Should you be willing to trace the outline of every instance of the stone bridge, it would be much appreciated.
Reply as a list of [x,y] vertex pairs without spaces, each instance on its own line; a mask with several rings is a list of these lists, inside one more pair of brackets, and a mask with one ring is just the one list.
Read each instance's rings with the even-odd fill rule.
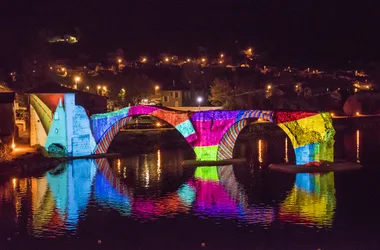
[[45,130],[46,136],[45,140],[41,139],[41,146],[45,147],[48,151],[56,146],[64,150],[67,155],[77,156],[106,153],[115,135],[134,117],[141,115],[148,115],[156,117],[170,124],[183,136],[193,149],[198,160],[215,161],[233,158],[233,151],[236,140],[241,130],[249,123],[260,118],[278,125],[287,135],[291,140],[295,153],[297,165],[317,164],[324,161],[333,162],[334,158],[334,138],[335,132],[330,114],[326,112],[315,113],[311,112],[295,112],[260,110],[214,110],[191,112],[174,110],[163,107],[149,106],[136,106],[128,107],[112,112],[88,116],[84,108],[75,104],[75,94],[65,94],[59,98],[55,98],[58,102],[54,111],[50,108],[36,95],[31,95],[31,112],[38,116],[42,122],[41,129]]

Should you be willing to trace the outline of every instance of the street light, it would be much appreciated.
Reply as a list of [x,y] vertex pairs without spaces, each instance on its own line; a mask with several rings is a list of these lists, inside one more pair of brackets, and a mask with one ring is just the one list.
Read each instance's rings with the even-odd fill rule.
[[165,62],[169,62],[169,58],[167,57],[163,60],[165,60]]
[[75,79],[75,88],[77,89],[78,88],[78,84],[81,79],[79,76],[77,76],[73,79]]
[[222,52],[220,55],[220,58],[224,58],[224,54]]
[[267,88],[269,91],[271,89],[271,85],[268,85]]
[[203,101],[203,98],[202,97],[198,97],[197,100],[199,106],[199,110],[200,110],[200,106],[202,101]]
[[144,63],[148,60],[147,59],[146,57],[143,57],[141,61]]
[[190,62],[191,61],[190,58],[187,58],[187,62]]
[[160,87],[157,85],[155,86],[155,90],[159,90]]
[[118,60],[119,65],[122,61],[122,59],[120,57]]
[[88,85],[86,88],[89,92],[89,88],[90,89]]
[[207,59],[203,58],[200,60],[204,63],[206,60]]

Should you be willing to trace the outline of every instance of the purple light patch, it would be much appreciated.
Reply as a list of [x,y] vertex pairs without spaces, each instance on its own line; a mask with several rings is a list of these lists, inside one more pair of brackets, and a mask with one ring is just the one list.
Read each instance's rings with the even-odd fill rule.
[[238,116],[240,111],[239,110],[235,111],[225,111],[213,110],[211,111],[203,111],[194,113],[191,118],[192,121],[200,121],[215,120],[234,119]]
[[153,112],[157,110],[159,110],[160,109],[154,106],[132,106],[129,111],[129,114],[130,116],[135,115],[148,115]]

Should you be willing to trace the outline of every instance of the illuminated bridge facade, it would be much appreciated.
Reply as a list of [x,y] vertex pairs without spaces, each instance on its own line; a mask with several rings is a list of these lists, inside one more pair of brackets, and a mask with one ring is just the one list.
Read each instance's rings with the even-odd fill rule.
[[295,153],[297,165],[317,164],[324,161],[333,162],[334,158],[334,138],[335,132],[330,114],[326,112],[295,112],[252,110],[214,110],[194,112],[189,112],[173,110],[162,107],[150,106],[137,106],[127,107],[117,111],[93,115],[89,117],[83,107],[75,105],[75,94],[65,94],[55,98],[49,98],[57,103],[46,104],[38,95],[32,95],[31,111],[33,115],[42,121],[39,133],[41,145],[49,151],[55,144],[64,149],[66,154],[77,156],[106,153],[114,137],[133,117],[141,115],[150,115],[163,120],[172,125],[186,140],[194,150],[198,160],[216,161],[233,158],[233,151],[236,140],[240,132],[246,125],[255,120],[260,119],[271,122],[279,126],[291,140]]

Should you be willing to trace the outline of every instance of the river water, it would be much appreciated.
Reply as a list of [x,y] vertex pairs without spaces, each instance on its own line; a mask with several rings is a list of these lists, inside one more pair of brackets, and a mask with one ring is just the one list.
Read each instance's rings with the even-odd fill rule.
[[120,159],[104,160],[78,160],[63,164],[41,176],[3,181],[0,185],[0,249],[199,249],[254,249],[258,248],[301,249],[378,249],[380,245],[380,215],[379,211],[380,195],[380,169],[378,164],[380,157],[380,133],[374,130],[350,130],[337,132],[335,147],[335,157],[361,163],[365,168],[352,172],[317,174],[290,174],[268,171],[268,164],[294,161],[294,155],[290,142],[284,134],[256,136],[238,140],[235,150],[235,157],[246,157],[250,163],[240,166],[182,168],[179,163],[191,155],[190,150],[178,148],[172,149],[159,148]]

